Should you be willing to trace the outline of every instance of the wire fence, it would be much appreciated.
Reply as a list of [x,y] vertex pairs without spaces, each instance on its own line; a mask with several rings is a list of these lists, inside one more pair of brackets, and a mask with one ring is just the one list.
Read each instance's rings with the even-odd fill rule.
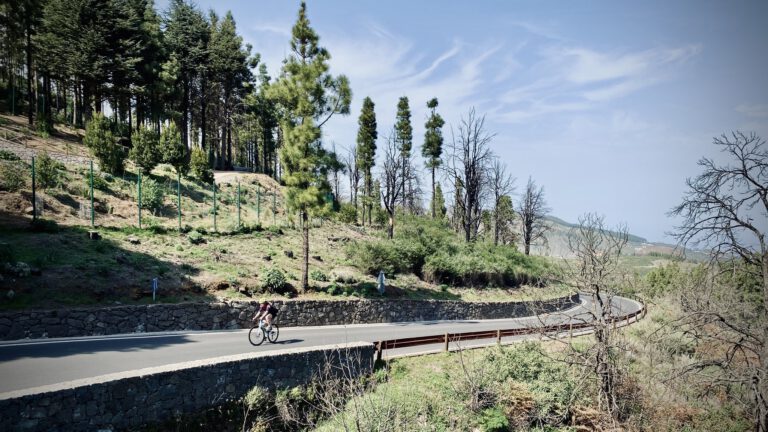
[[142,229],[158,228],[183,231],[198,230],[228,232],[271,226],[283,226],[291,221],[285,213],[278,183],[267,176],[240,172],[217,172],[213,184],[207,184],[182,176],[169,166],[160,165],[149,174],[142,174],[134,168],[128,168],[118,175],[103,172],[95,161],[83,156],[53,152],[45,152],[0,138],[0,183],[2,211],[33,220],[51,220],[63,225],[120,228],[132,226]]

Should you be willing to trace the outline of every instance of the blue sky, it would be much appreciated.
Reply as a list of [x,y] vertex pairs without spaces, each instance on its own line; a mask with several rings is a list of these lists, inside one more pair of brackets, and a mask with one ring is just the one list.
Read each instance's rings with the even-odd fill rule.
[[[610,224],[626,223],[632,232],[654,241],[672,241],[665,235],[675,224],[665,213],[682,198],[685,178],[697,174],[696,160],[704,155],[718,157],[711,137],[733,130],[753,131],[768,138],[768,1],[656,1],[634,2],[598,1],[386,1],[326,1],[308,1],[308,17],[331,55],[332,72],[349,76],[354,96],[351,116],[332,119],[323,130],[325,142],[344,147],[354,143],[362,98],[369,96],[375,101],[380,137],[394,124],[397,99],[405,94],[411,101],[415,143],[420,149],[427,112],[426,101],[435,96],[441,101],[438,110],[447,121],[445,136],[450,140],[450,130],[471,107],[486,115],[487,130],[496,134],[491,147],[517,179],[518,192],[530,176],[544,187],[553,215],[573,222],[584,212],[602,213]],[[290,29],[296,18],[299,2],[282,0],[260,1],[210,0],[196,2],[202,10],[232,11],[240,33],[262,56],[274,77],[289,48]],[[168,3],[159,0],[161,10]]]

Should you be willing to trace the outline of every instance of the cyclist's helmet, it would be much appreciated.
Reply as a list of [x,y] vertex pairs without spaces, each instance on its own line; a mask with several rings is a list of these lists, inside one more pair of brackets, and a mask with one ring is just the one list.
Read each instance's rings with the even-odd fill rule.
[[267,301],[267,299],[262,297],[262,298],[259,299],[259,303],[262,304],[266,303]]

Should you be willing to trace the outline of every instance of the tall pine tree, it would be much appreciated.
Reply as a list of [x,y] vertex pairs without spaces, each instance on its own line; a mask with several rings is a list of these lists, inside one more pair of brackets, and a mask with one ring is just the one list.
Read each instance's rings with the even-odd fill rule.
[[409,106],[409,102],[408,97],[404,96],[399,99],[397,107],[397,119],[395,127],[397,138],[397,142],[402,160],[402,189],[403,205],[404,209],[408,207],[410,196],[410,192],[406,187],[406,182],[408,182],[412,144],[412,135],[411,114]]
[[311,27],[306,14],[306,4],[302,1],[296,23],[292,29],[291,54],[284,64],[281,77],[270,89],[283,108],[284,115],[281,121],[284,142],[279,154],[284,172],[286,203],[289,210],[299,213],[302,221],[303,241],[303,258],[301,290],[305,291],[308,287],[309,225],[309,214],[322,211],[326,204],[326,195],[330,190],[326,153],[321,146],[321,126],[336,114],[348,114],[351,96],[348,79],[344,76],[334,77],[328,73],[330,56],[327,50],[318,45],[319,37]]
[[370,97],[366,97],[363,102],[361,113],[358,122],[359,128],[357,138],[357,167],[363,172],[364,182],[364,193],[362,222],[364,226],[367,213],[369,225],[372,219],[371,213],[372,205],[371,201],[372,197],[372,179],[371,170],[375,163],[376,141],[378,136],[377,131],[377,123],[374,109],[375,105]]
[[430,115],[425,125],[425,136],[424,143],[422,147],[422,155],[425,159],[427,168],[431,169],[432,187],[432,201],[431,210],[433,219],[437,217],[436,201],[434,197],[436,193],[435,172],[437,167],[441,164],[441,158],[443,141],[442,128],[445,123],[441,116],[436,111],[439,102],[436,97],[427,102],[427,107],[431,110]]

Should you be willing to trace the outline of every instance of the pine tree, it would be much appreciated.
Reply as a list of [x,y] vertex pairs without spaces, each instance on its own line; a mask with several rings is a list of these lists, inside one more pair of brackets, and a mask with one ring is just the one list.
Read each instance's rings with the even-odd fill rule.
[[359,169],[363,172],[364,184],[363,225],[365,224],[366,214],[366,208],[368,217],[369,225],[371,221],[371,209],[372,179],[371,170],[375,163],[376,141],[378,136],[377,131],[377,123],[374,109],[375,105],[369,96],[363,100],[363,104],[358,122],[359,127],[357,139],[358,158],[357,165]]
[[430,205],[435,212],[434,218],[438,220],[444,220],[447,210],[445,205],[445,201],[441,187],[438,182],[435,187],[435,191]]
[[408,174],[412,145],[412,127],[410,118],[411,114],[409,106],[409,102],[408,97],[404,96],[399,99],[397,107],[397,119],[395,127],[397,138],[397,142],[402,160],[402,187],[403,207],[406,208],[408,203],[407,200],[410,198],[408,189],[406,189],[406,183],[408,179]]
[[[442,146],[443,142],[442,129],[445,123],[441,116],[435,112],[438,105],[438,98],[434,98],[427,102],[427,107],[431,109],[430,116],[425,125],[426,129],[424,143],[422,147],[422,155],[425,159],[427,168],[431,168],[432,182],[432,196],[434,197],[436,193],[435,178],[435,174],[436,168],[440,166],[441,162]],[[431,209],[433,219],[436,218],[436,206],[437,200],[433,198]]]
[[234,108],[237,102],[245,96],[245,90],[244,83],[251,81],[253,77],[248,66],[248,60],[250,56],[250,47],[243,47],[242,37],[237,34],[235,20],[229,11],[222,21],[211,19],[211,36],[209,44],[210,72],[210,77],[220,84],[222,94],[221,99],[224,119],[224,141],[219,148],[224,160],[223,167],[228,169],[232,167],[232,117]]
[[324,164],[327,160],[320,141],[322,125],[335,114],[348,114],[351,95],[348,79],[344,76],[334,77],[328,73],[330,56],[327,50],[318,45],[319,37],[311,27],[306,14],[306,4],[302,1],[296,23],[292,29],[291,54],[284,64],[281,77],[269,90],[282,107],[284,115],[281,121],[284,142],[280,152],[280,159],[284,172],[283,178],[286,186],[286,203],[290,211],[299,213],[302,221],[303,241],[303,258],[301,290],[308,290],[309,226],[309,214],[321,212],[326,204],[325,196],[331,190],[327,177],[328,167]]
[[[173,0],[166,21],[165,40],[171,57],[178,65],[178,78],[181,82],[181,100],[179,106],[181,120],[180,124],[182,140],[187,148],[191,148],[191,140],[188,133],[190,127],[192,105],[191,96],[193,87],[204,74],[205,68],[208,63],[208,53],[207,48],[210,35],[209,25],[202,13],[195,7],[186,3],[182,0]],[[202,134],[201,140],[205,149],[206,125],[204,117],[201,121]],[[199,83],[204,87],[204,80]]]
[[96,114],[86,125],[86,129],[83,143],[90,149],[91,153],[98,161],[101,170],[111,174],[118,174],[122,172],[124,167],[125,152],[122,146],[118,144],[111,130],[111,125],[109,119],[100,114]]
[[161,157],[158,147],[158,137],[154,130],[143,127],[133,134],[132,141],[133,146],[129,153],[129,157],[144,174],[149,174],[160,161]]
[[175,122],[170,122],[170,124],[163,129],[160,135],[159,146],[162,162],[172,165],[179,174],[185,174],[189,167],[186,148],[181,141],[181,136]]

